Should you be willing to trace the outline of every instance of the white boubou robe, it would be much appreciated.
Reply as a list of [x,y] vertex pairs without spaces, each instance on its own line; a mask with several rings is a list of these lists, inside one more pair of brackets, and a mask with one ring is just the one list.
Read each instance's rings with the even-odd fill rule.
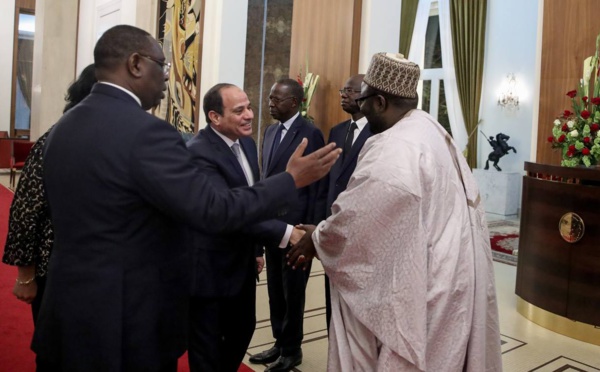
[[356,371],[501,371],[500,338],[491,250],[487,225],[477,186],[465,159],[448,134],[431,116],[421,110],[413,110],[391,128],[369,139],[362,150],[357,167],[346,191],[340,195],[333,206],[331,217],[319,224],[313,235],[316,248],[332,287],[332,321],[330,330],[328,371]]

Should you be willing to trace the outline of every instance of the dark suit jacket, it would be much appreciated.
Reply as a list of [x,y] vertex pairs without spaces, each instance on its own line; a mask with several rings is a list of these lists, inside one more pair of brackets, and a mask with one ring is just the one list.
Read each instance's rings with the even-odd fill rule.
[[[278,147],[276,152],[273,157],[273,161],[269,165],[269,157],[277,129],[277,125],[271,125],[266,129],[263,143],[262,162],[262,178],[265,179],[285,171],[289,159],[304,137],[308,139],[308,145],[305,151],[304,155],[311,153],[324,146],[324,139],[320,130],[312,123],[308,121],[299,115],[292,124]],[[324,179],[298,190],[298,199],[297,203],[283,213],[278,218],[287,223],[294,225],[299,223],[310,224],[315,224],[321,221],[325,216],[326,190],[325,186]]]
[[[331,208],[334,202],[340,193],[346,189],[351,176],[356,167],[359,153],[367,139],[372,135],[369,124],[367,123],[356,139],[349,154],[345,154],[344,159],[341,155],[332,167],[328,177],[328,185],[326,215],[327,217],[331,215]],[[351,119],[333,127],[330,131],[328,143],[335,142],[338,147],[343,147],[348,129],[351,123]]]
[[47,285],[31,348],[43,358],[61,364],[63,370],[92,371],[152,371],[166,361],[180,356],[185,351],[189,292],[189,261],[181,232],[181,225],[186,223],[198,229],[215,232],[228,228],[234,230],[250,222],[273,216],[287,204],[282,202],[296,194],[293,180],[288,173],[250,188],[231,190],[215,189],[192,163],[190,155],[181,137],[171,125],[146,112],[125,92],[105,84],[96,84],[89,96],[60,119],[46,142],[44,156],[44,178],[56,240],[50,260]]
[[[234,233],[222,234],[210,234],[195,232],[192,236],[192,260],[194,267],[192,285],[192,295],[204,297],[225,297],[238,295],[246,280],[255,281],[257,246],[260,242],[260,253],[262,257],[262,245],[279,245],[288,224],[275,220],[270,220],[257,224],[250,225]],[[190,140],[187,144],[196,165],[206,174],[217,189],[228,189],[248,185],[243,170],[231,148],[218,136],[209,125]],[[239,138],[240,145],[252,169],[254,180],[259,181],[259,171],[256,145],[253,138]]]

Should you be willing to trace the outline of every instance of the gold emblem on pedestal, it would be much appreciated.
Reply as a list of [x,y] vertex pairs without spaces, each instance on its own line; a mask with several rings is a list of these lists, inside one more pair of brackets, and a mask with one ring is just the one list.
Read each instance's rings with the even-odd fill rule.
[[575,243],[579,241],[583,237],[585,230],[585,225],[583,219],[577,214],[572,212],[568,212],[561,217],[558,228],[560,234],[562,238],[566,241],[570,243]]

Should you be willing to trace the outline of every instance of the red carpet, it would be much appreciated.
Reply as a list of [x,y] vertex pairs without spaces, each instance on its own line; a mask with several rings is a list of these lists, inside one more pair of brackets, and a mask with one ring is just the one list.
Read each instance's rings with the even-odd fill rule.
[[[13,286],[17,275],[17,268],[0,263],[0,350],[3,350],[0,354],[0,368],[7,371],[35,371],[35,355],[30,349],[30,345],[33,329],[31,310],[30,306],[16,299],[12,293]],[[9,209],[13,193],[0,184],[0,249],[3,253],[7,230]]]
[[[0,371],[17,371],[22,372],[35,371],[35,355],[30,349],[30,344],[33,332],[33,324],[30,306],[16,299],[12,293],[13,287],[17,273],[17,268],[0,263],[0,351]],[[0,250],[3,254],[7,231],[9,210],[13,193],[0,184]],[[179,361],[178,372],[187,372],[189,369],[186,352]],[[242,364],[237,372],[252,372],[253,370]]]
[[511,265],[516,265],[518,257],[515,253],[518,253],[519,231],[519,222],[515,221],[493,221],[488,223],[488,226],[490,234],[490,241],[494,260]]

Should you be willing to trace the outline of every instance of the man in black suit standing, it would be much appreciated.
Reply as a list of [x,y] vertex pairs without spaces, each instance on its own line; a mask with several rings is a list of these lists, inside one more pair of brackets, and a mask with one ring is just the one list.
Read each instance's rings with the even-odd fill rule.
[[[192,263],[194,267],[190,308],[190,342],[188,351],[190,370],[194,372],[220,371],[225,372],[236,372],[243,358],[254,332],[256,321],[255,314],[256,278],[264,266],[263,245],[285,247],[298,241],[304,232],[282,221],[270,220],[237,231],[221,234],[193,233]],[[194,161],[202,172],[207,175],[216,189],[227,189],[252,185],[260,179],[256,144],[252,138],[252,122],[254,115],[250,102],[245,92],[236,86],[229,84],[217,84],[204,95],[203,107],[208,125],[187,143]]]
[[[305,300],[305,290],[310,270],[302,271],[292,270],[285,256],[289,249],[281,249],[275,245],[266,245],[267,284],[268,288],[271,326],[273,335],[276,341],[272,348],[251,356],[250,363],[273,363],[265,370],[271,372],[288,371],[302,362],[301,342],[303,338],[303,316]],[[268,127],[265,133],[262,156],[262,174],[265,179],[275,176],[283,171],[287,162],[298,143],[305,137],[309,139],[309,145],[304,153],[309,153],[324,145],[324,140],[320,130],[301,116],[299,110],[304,97],[303,89],[296,80],[287,78],[278,80],[271,89],[269,99],[270,115],[280,123]],[[298,201],[281,216],[281,220],[293,225],[321,221],[324,217],[326,197],[323,187],[315,183],[298,190]]]
[[[161,102],[168,77],[169,66],[158,42],[145,31],[132,26],[120,25],[107,30],[97,42],[94,52],[97,82],[90,95],[60,119],[47,139],[44,150],[44,179],[55,235],[55,241],[49,265],[49,273],[32,345],[39,358],[38,371],[176,371],[178,358],[186,350],[189,302],[189,260],[181,232],[183,223],[204,231],[216,232],[271,218],[294,198],[296,188],[311,184],[317,177],[304,178],[301,164],[308,162],[327,164],[335,161],[335,151],[318,160],[328,149],[319,150],[313,158],[294,155],[285,173],[249,188],[218,191],[194,165],[181,137],[171,125],[145,111]],[[318,167],[316,174],[327,170],[323,167]]]
[[[339,194],[345,190],[357,164],[359,153],[367,139],[372,135],[369,124],[365,116],[360,112],[360,108],[355,100],[360,95],[364,74],[360,74],[351,77],[346,81],[344,87],[339,90],[341,101],[341,106],[344,111],[351,115],[351,119],[338,124],[330,130],[328,142],[343,148],[342,156],[338,159],[332,168],[327,178],[328,182],[328,189],[326,211],[326,218],[332,214],[332,206]],[[331,316],[331,308],[329,280],[325,273],[326,322],[328,330]]]

